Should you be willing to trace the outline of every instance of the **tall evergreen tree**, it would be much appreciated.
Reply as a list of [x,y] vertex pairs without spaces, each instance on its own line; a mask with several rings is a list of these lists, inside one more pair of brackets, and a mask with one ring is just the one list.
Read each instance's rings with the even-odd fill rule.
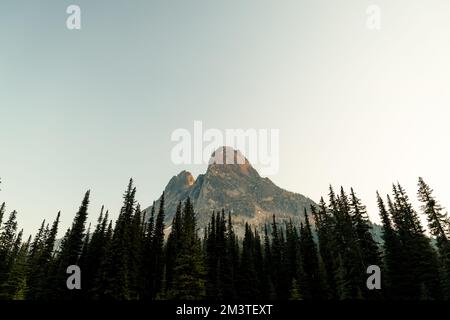
[[[382,235],[383,245],[383,252],[382,252],[385,270],[383,279],[383,286],[386,285],[385,291],[387,292],[386,297],[389,298],[398,299],[401,295],[400,285],[403,281],[404,274],[402,268],[402,257],[401,247],[396,230],[393,227],[392,222],[383,200],[377,191],[377,201],[380,215],[383,227]],[[393,206],[389,198],[389,200],[390,206]]]
[[264,266],[264,270],[266,277],[266,283],[267,289],[263,293],[265,299],[275,300],[276,296],[275,287],[273,283],[274,272],[273,271],[273,266],[272,251],[269,233],[267,223],[264,226],[264,260],[263,262]]
[[79,294],[71,290],[68,290],[66,286],[67,272],[66,274],[67,268],[71,265],[78,265],[79,258],[82,250],[85,236],[85,224],[87,219],[90,193],[89,189],[85,194],[85,195],[78,211],[73,221],[72,226],[66,235],[61,245],[60,251],[55,262],[56,271],[55,269],[53,289],[54,287],[52,298],[57,299],[75,299]]
[[11,262],[13,252],[15,245],[17,226],[17,220],[16,222],[17,213],[16,211],[12,211],[8,219],[0,229],[0,286],[7,280],[10,269],[12,265]]
[[153,247],[152,247],[154,232],[155,208],[155,203],[154,201],[152,206],[149,219],[145,226],[143,242],[142,247],[143,245],[142,270],[143,280],[141,297],[145,300],[149,300],[153,298]]
[[271,253],[272,255],[272,275],[273,283],[276,295],[278,299],[283,300],[287,300],[289,297],[289,288],[291,284],[291,280],[286,275],[285,252],[285,244],[284,240],[283,231],[277,224],[275,219],[275,215],[273,215],[272,228],[272,249]]
[[[225,249],[222,266],[223,266],[222,282],[223,290],[222,294],[224,299],[234,299],[237,297],[236,288],[236,284],[238,272],[239,256],[237,241],[232,222],[231,214],[229,211],[227,221],[227,226],[225,232]],[[222,219],[223,223],[225,222],[224,211],[222,211]]]
[[34,248],[35,252],[30,256],[30,260],[28,276],[28,287],[26,293],[27,299],[46,299],[50,293],[52,284],[50,279],[54,276],[50,274],[50,266],[52,262],[55,246],[56,237],[57,235],[60,217],[60,212],[58,212],[57,217],[44,240],[43,228],[44,222],[42,225],[34,242]]
[[173,284],[169,294],[170,298],[188,300],[193,300],[202,299],[205,295],[205,283],[204,278],[205,274],[200,240],[197,234],[196,216],[190,198],[188,198],[185,203],[182,218],[180,238],[180,242],[181,246],[174,263],[174,275]]
[[367,276],[365,272],[369,266],[373,265],[380,266],[381,262],[380,254],[377,242],[373,238],[371,231],[372,229],[366,209],[359,198],[356,195],[352,187],[351,189],[350,200],[351,216],[359,250],[362,267],[361,273],[360,284],[365,298],[380,298],[380,293],[376,290],[368,290],[365,284]]
[[334,234],[334,239],[336,251],[335,268],[335,275],[338,299],[354,299],[361,298],[363,289],[360,282],[361,276],[364,272],[362,262],[360,249],[357,240],[356,233],[353,226],[353,222],[350,213],[350,205],[348,197],[342,187],[339,197],[335,195],[332,188],[330,186],[330,209],[335,219]]
[[5,202],[3,202],[0,206],[0,227],[2,226],[3,218],[5,210]]
[[182,243],[181,244],[182,224],[182,204],[180,201],[177,206],[176,212],[174,217],[172,223],[171,231],[168,237],[165,247],[166,266],[165,271],[165,289],[164,294],[167,298],[169,292],[172,290],[174,277],[174,271],[176,259],[177,254],[181,251]]
[[450,230],[449,227],[450,221],[447,213],[444,213],[442,207],[435,198],[433,194],[433,190],[426,184],[422,178],[419,178],[418,187],[419,185],[418,194],[418,200],[422,203],[421,208],[422,212],[426,215],[428,223],[429,230],[432,236],[435,237],[438,249],[443,272],[442,277],[444,294],[447,299],[450,299],[450,247],[449,234]]
[[333,240],[334,218],[328,214],[326,203],[322,197],[319,203],[319,209],[316,209],[315,206],[311,206],[311,210],[315,219],[315,224],[317,232],[319,252],[321,260],[323,264],[324,273],[325,277],[324,281],[325,283],[324,287],[328,287],[326,298],[337,298],[335,272],[334,273],[335,263],[334,254],[335,250],[334,246],[335,242]]
[[222,254],[224,253],[224,247],[222,247],[222,251],[219,252],[218,248],[224,245],[225,235],[224,230],[221,230],[221,217],[214,212],[212,212],[211,220],[206,229],[205,249],[206,263],[206,298],[211,300],[215,299],[219,299],[222,294],[221,280],[221,265],[223,262]]
[[162,289],[162,282],[164,274],[164,232],[165,226],[164,222],[165,218],[165,211],[164,206],[165,204],[164,193],[163,193],[160,200],[159,212],[156,218],[155,226],[152,241],[152,260],[153,258],[152,274],[151,276],[153,280],[152,290],[152,294],[153,298],[157,297],[158,293],[160,293]]
[[257,275],[255,267],[255,245],[254,234],[247,222],[245,225],[245,232],[243,241],[242,246],[242,250],[240,262],[239,275],[239,299],[243,300],[247,300],[254,299],[259,296],[260,292],[259,292]]
[[143,240],[143,233],[144,227],[142,218],[142,214],[139,203],[137,205],[134,214],[132,218],[130,229],[130,240],[128,250],[129,254],[128,265],[129,274],[130,292],[130,298],[135,299],[139,299],[142,291],[142,282],[141,271],[143,248],[142,244]]
[[317,299],[323,295],[321,286],[321,282],[319,278],[319,264],[317,248],[313,238],[311,227],[308,215],[306,208],[304,210],[304,218],[305,224],[300,236],[300,248],[302,267],[306,277],[305,282],[306,280],[307,289],[309,294],[312,299]]
[[417,214],[413,208],[405,191],[399,184],[393,186],[393,190],[395,202],[392,207],[393,208],[392,217],[398,231],[403,251],[403,272],[407,272],[408,276],[405,281],[403,297],[417,299],[434,299],[440,297],[442,293],[440,283],[439,264],[437,254],[431,245],[429,239],[425,236],[424,231]]
[[77,264],[83,272],[83,276],[81,278],[81,288],[84,290],[75,292],[74,296],[77,299],[88,299],[90,287],[85,272],[89,270],[89,266],[88,255],[91,239],[91,225],[90,223],[87,229],[82,248]]
[[286,254],[285,260],[286,266],[285,264],[286,273],[285,277],[287,277],[290,285],[292,285],[292,280],[298,277],[299,268],[299,264],[302,262],[299,256],[300,254],[299,249],[300,241],[298,232],[296,227],[293,224],[291,219],[286,225],[286,235],[285,256]]
[[19,300],[25,299],[25,292],[27,285],[28,254],[28,250],[30,243],[31,239],[30,237],[26,243],[21,243],[21,233],[19,233],[17,237],[16,244],[20,245],[20,247],[16,254],[13,256],[12,265],[8,275],[8,277],[4,284],[0,289],[0,299]]
[[133,179],[130,179],[127,189],[123,197],[123,205],[115,225],[110,245],[108,249],[107,260],[104,264],[105,271],[101,271],[106,278],[99,298],[104,299],[127,300],[133,298],[133,292],[130,292],[129,257],[130,259],[128,250],[130,246],[132,220],[135,208],[135,199],[136,189],[133,185]]
[[256,298],[258,299],[267,298],[267,294],[262,293],[269,289],[266,284],[267,279],[265,274],[263,262],[263,251],[261,243],[261,238],[258,232],[255,227],[254,234],[253,257],[255,266],[255,270],[257,279],[256,283],[258,294]]
[[[99,257],[99,262],[97,271],[95,271],[95,276],[93,279],[92,289],[90,290],[90,294],[93,299],[98,300],[111,299],[110,290],[109,278],[109,274],[112,263],[112,247],[113,229],[111,219],[108,223],[108,218],[106,215],[103,220],[107,226],[106,230],[103,237],[103,242],[102,251]],[[96,242],[93,242],[91,247],[92,253]]]
[[89,239],[85,239],[85,244],[84,261],[85,265],[82,269],[84,282],[82,287],[84,292],[85,298],[92,299],[96,297],[96,280],[100,275],[100,269],[102,261],[105,259],[107,245],[108,245],[107,231],[109,220],[109,212],[105,210],[104,206],[102,206],[100,214],[97,220],[96,226],[92,234]]

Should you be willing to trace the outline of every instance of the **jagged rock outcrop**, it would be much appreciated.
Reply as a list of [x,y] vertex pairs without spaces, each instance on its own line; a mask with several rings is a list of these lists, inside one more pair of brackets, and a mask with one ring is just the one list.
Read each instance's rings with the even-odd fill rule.
[[[244,156],[239,151],[226,147],[217,150],[212,157],[206,173],[199,175],[196,180],[191,173],[184,171],[171,179],[165,189],[166,226],[170,226],[179,201],[183,201],[190,197],[193,202],[197,215],[199,228],[203,228],[210,221],[211,213],[223,209],[231,213],[237,235],[242,235],[244,226],[246,222],[258,228],[262,228],[265,223],[270,223],[274,214],[278,222],[291,220],[296,224],[303,220],[304,207],[310,212],[310,206],[315,204],[312,200],[300,194],[287,191],[275,185],[270,179],[261,177]],[[232,153],[235,160],[241,159],[230,164],[225,161],[218,163],[217,159],[225,159]],[[159,205],[159,199],[156,204],[157,209]],[[150,212],[150,206],[145,212]]]

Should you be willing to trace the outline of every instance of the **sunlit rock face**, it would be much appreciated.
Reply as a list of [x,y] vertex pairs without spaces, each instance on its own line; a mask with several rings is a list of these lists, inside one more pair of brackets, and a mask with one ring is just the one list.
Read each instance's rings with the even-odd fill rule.
[[[230,212],[233,220],[236,233],[242,237],[244,230],[244,226],[246,222],[259,229],[263,228],[265,223],[270,223],[274,214],[278,222],[288,221],[291,219],[295,224],[303,220],[305,207],[310,213],[310,206],[315,204],[312,200],[302,195],[287,191],[277,186],[269,178],[262,178],[249,162],[240,152],[228,147],[224,147],[217,150],[212,156],[205,174],[201,174],[195,179],[188,171],[183,171],[169,181],[165,189],[166,226],[170,226],[179,202],[191,197],[197,216],[199,229],[203,229],[210,220],[212,212],[224,209],[226,213]],[[232,154],[235,161],[218,161],[218,159],[230,159]],[[159,199],[156,203],[156,208],[159,208]],[[144,211],[150,212],[151,206]]]

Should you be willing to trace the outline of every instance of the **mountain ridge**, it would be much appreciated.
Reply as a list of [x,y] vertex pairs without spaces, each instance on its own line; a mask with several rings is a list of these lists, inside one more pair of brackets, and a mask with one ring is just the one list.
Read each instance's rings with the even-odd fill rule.
[[[196,179],[190,172],[184,170],[170,179],[164,190],[165,200],[166,225],[170,227],[179,201],[185,201],[189,196],[192,201],[197,215],[198,225],[201,230],[208,224],[212,213],[224,209],[226,213],[230,212],[235,227],[235,231],[239,236],[243,235],[245,223],[249,224],[257,229],[262,230],[265,223],[271,223],[274,214],[278,222],[290,221],[297,223],[304,220],[304,210],[311,211],[311,205],[318,206],[315,202],[302,194],[291,192],[279,187],[268,178],[262,178],[246,158],[237,150],[227,147],[221,147],[214,152],[205,173],[198,175]],[[235,161],[231,163],[219,160],[226,159],[232,151]],[[143,211],[148,215],[152,207],[152,205]],[[158,209],[161,197],[154,203]]]

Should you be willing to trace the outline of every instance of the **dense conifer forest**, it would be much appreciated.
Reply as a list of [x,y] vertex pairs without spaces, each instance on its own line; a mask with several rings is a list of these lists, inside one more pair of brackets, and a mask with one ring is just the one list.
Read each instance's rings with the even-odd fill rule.
[[[352,188],[348,194],[343,188],[335,190],[330,186],[327,199],[321,198],[319,204],[303,212],[304,220],[300,225],[277,222],[277,218],[260,230],[247,225],[242,240],[234,232],[231,214],[222,210],[211,213],[210,224],[200,232],[191,199],[179,204],[170,227],[165,225],[164,193],[158,208],[145,215],[135,200],[136,190],[131,179],[123,197],[123,205],[117,220],[113,223],[104,207],[98,215],[97,224],[87,226],[90,192],[86,192],[71,226],[61,240],[57,238],[60,214],[56,215],[54,221],[44,221],[35,235],[25,240],[17,222],[17,211],[7,212],[6,203],[0,204],[0,300],[163,300],[222,300],[226,299],[255,300],[365,299],[374,300],[394,299],[441,300],[450,298],[450,265],[449,218],[433,195],[433,190],[419,177],[417,195],[421,205],[418,211],[414,209],[406,192],[400,184],[393,185],[392,194],[385,197],[376,194],[382,225],[382,243],[375,242],[366,209]],[[81,272],[81,290],[69,290],[66,285],[67,269],[71,265],[79,265]],[[368,276],[366,268],[374,264],[381,268],[381,290],[369,290],[366,284]],[[426,217],[428,226],[421,225],[420,214]]]

